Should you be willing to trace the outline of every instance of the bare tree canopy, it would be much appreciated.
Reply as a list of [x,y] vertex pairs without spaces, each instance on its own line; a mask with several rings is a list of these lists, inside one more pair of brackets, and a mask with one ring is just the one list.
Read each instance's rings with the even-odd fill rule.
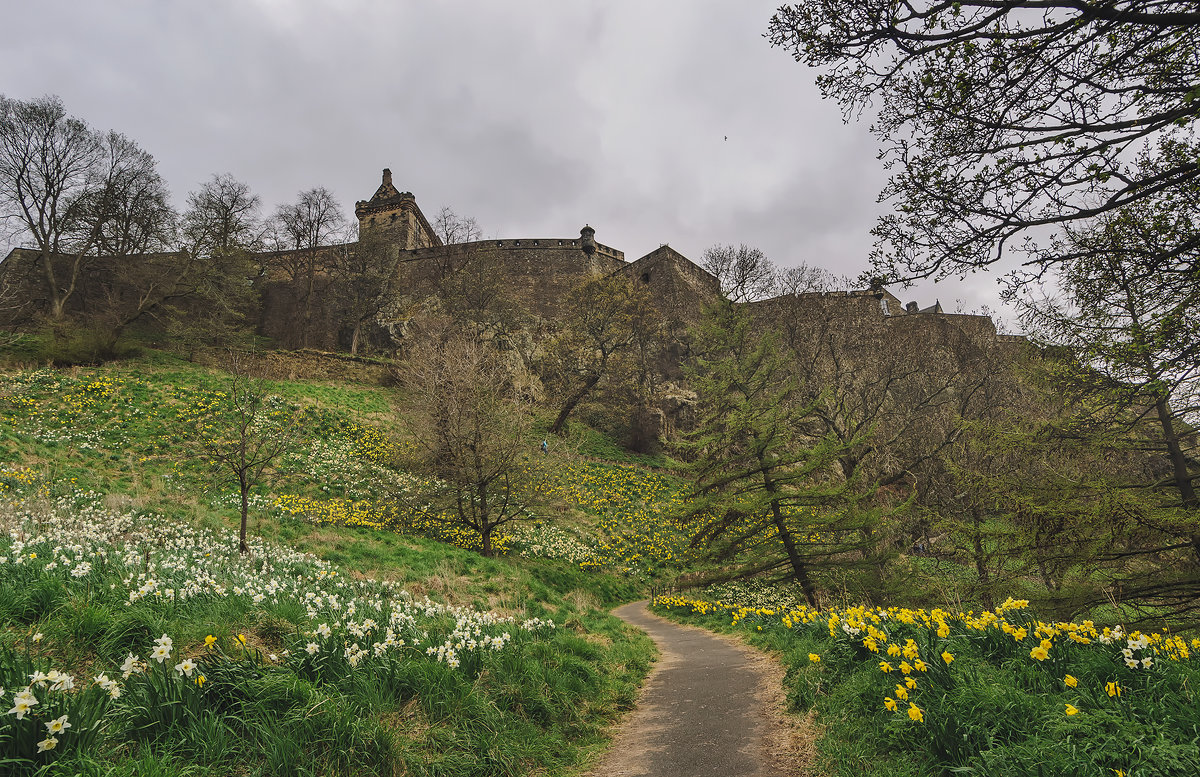
[[773,264],[760,249],[741,244],[737,246],[717,244],[706,249],[701,258],[701,266],[719,281],[722,291],[732,302],[746,302],[764,299],[776,293],[776,271]]
[[279,205],[274,216],[274,224],[280,249],[310,249],[336,242],[340,242],[347,237],[345,233],[347,221],[340,204],[329,190],[323,187],[317,187],[300,193],[294,203]]
[[409,403],[403,419],[415,443],[414,464],[435,478],[421,498],[427,519],[478,533],[482,555],[493,556],[495,533],[513,522],[535,518],[533,509],[548,502],[551,492],[548,470],[533,452],[531,407],[515,388],[503,356],[473,334],[451,327],[414,347],[404,365],[397,370],[397,377],[407,390]]
[[154,158],[121,134],[96,132],[80,119],[68,116],[60,99],[49,96],[23,102],[0,96],[0,218],[15,235],[28,238],[37,249],[52,319],[64,318],[67,303],[77,290],[82,270],[97,253],[110,249],[119,255],[156,249],[171,242],[175,216],[166,201],[166,188],[157,172]]
[[578,405],[611,371],[618,355],[653,337],[653,333],[661,328],[660,316],[652,304],[648,289],[622,274],[589,278],[569,294],[563,331],[551,349],[565,396],[549,432],[563,435],[567,419]]
[[801,263],[799,266],[779,269],[776,274],[775,285],[778,294],[796,296],[807,293],[822,292],[851,288],[852,281],[848,278],[840,277],[821,267]]
[[[894,204],[894,210],[876,225],[875,267],[892,279],[942,277],[993,264],[1042,229],[1086,219],[1188,184],[1200,175],[1192,129],[1200,104],[1200,9],[1193,0],[819,0],[780,8],[770,22],[768,39],[803,63],[824,69],[817,81],[825,96],[838,100],[849,118],[870,112],[891,177],[880,198]],[[1134,164],[1134,155],[1146,148],[1156,154],[1170,143],[1194,150],[1174,156],[1172,163],[1150,168]],[[1053,253],[1032,251],[1023,260],[1038,269],[1057,261]],[[1192,232],[1181,239],[1194,246],[1200,237]]]
[[187,209],[183,217],[183,239],[190,253],[200,255],[208,255],[218,251],[225,252],[235,249],[258,250],[262,243],[262,228],[260,215],[261,199],[252,193],[248,185],[227,174],[215,175],[197,191],[188,194]]
[[108,161],[109,179],[88,204],[87,215],[94,222],[98,253],[110,256],[128,257],[172,248],[175,242],[177,216],[169,201],[169,193],[166,184],[158,173],[155,159],[129,139],[115,132],[108,132],[103,145]]
[[479,241],[482,237],[482,231],[474,218],[457,214],[450,206],[443,206],[435,217],[432,225],[433,229],[444,245],[451,245]]

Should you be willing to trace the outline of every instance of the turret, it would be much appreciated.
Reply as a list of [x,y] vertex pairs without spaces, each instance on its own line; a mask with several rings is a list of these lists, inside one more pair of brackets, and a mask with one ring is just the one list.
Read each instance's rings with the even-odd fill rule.
[[596,253],[597,247],[594,237],[595,231],[589,224],[580,230],[580,242],[583,252],[590,257]]

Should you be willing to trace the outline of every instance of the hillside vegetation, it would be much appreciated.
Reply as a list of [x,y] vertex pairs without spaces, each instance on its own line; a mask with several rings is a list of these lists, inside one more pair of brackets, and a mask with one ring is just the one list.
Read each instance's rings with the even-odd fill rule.
[[[1009,599],[997,607],[981,606],[972,568],[943,541],[930,551],[891,554],[869,604],[860,599],[877,572],[847,549],[813,569],[822,606],[810,607],[803,586],[710,582],[751,570],[780,539],[770,532],[722,557],[692,539],[721,515],[693,496],[689,470],[665,456],[633,455],[579,423],[541,453],[542,428],[527,428],[521,460],[545,477],[538,507],[497,529],[492,557],[480,555],[480,536],[449,515],[435,476],[417,466],[403,388],[382,386],[377,364],[280,352],[262,358],[281,379],[239,384],[239,376],[156,351],[101,367],[22,367],[16,348],[0,378],[0,704],[0,764],[10,774],[200,774],[221,767],[240,774],[572,774],[586,767],[607,742],[607,727],[633,704],[654,652],[648,640],[605,613],[618,603],[653,594],[658,612],[743,636],[784,661],[791,707],[819,714],[823,767],[835,774],[1017,773],[1163,775],[1195,773],[1200,745],[1199,639],[1167,618],[1147,627],[1155,612],[1100,605],[1066,618],[1012,596],[1062,601],[1010,547],[1000,557]],[[239,553],[240,489],[213,444],[231,446],[229,394],[250,384],[262,400],[252,428],[286,445],[247,493],[248,553]],[[1002,550],[1021,527],[994,521],[980,537],[985,553]],[[823,547],[822,529],[808,528],[806,553]],[[788,514],[803,527],[816,513],[808,508]]]
[[519,774],[577,769],[605,740],[605,728],[619,710],[629,708],[652,656],[650,643],[604,613],[612,604],[637,597],[674,540],[640,527],[649,503],[677,487],[668,478],[560,452],[563,481],[555,523],[532,524],[504,541],[510,555],[487,559],[451,543],[471,539],[385,508],[386,498],[416,479],[395,467],[396,427],[390,389],[332,381],[278,381],[265,386],[279,413],[299,412],[302,422],[274,477],[253,492],[248,555],[237,552],[237,490],[192,447],[195,420],[228,384],[229,375],[153,352],[135,361],[88,369],[9,369],[0,376],[0,525],[0,683],[3,705],[0,758],[5,773],[183,774],[221,768],[248,774]]

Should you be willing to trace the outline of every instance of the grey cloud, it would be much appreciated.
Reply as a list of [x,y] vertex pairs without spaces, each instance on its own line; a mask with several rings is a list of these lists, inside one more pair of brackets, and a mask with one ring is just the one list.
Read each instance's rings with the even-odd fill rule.
[[[214,0],[202,4],[131,0],[96,3],[0,0],[10,35],[0,54],[0,92],[18,98],[58,93],[71,112],[100,127],[121,130],[154,154],[178,202],[215,172],[229,172],[249,183],[271,209],[310,186],[327,186],[349,209],[378,186],[380,168],[391,167],[400,188],[411,190],[428,214],[447,203],[477,219],[487,234],[513,237],[573,235],[586,220],[596,227],[598,239],[635,257],[668,242],[695,260],[713,242],[744,242],[759,246],[783,265],[804,261],[854,275],[865,267],[883,174],[865,124],[843,125],[836,105],[820,100],[809,72],[762,39],[775,2],[680,1],[647,3],[630,0],[401,3]],[[989,286],[974,279],[963,295],[985,300]]]

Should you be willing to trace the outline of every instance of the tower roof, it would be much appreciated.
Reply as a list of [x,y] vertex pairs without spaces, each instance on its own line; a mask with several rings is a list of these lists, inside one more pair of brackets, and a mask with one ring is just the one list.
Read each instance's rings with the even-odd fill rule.
[[373,206],[393,204],[398,203],[405,199],[413,199],[413,195],[409,192],[401,192],[397,190],[392,181],[392,174],[390,168],[383,168],[382,182],[370,200],[365,203],[369,206]]

